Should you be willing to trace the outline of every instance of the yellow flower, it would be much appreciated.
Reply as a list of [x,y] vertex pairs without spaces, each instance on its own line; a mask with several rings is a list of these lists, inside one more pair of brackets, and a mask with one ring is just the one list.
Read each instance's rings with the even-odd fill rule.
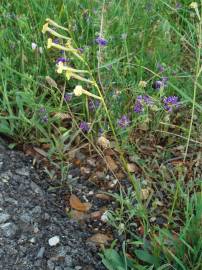
[[47,23],[43,25],[42,32],[43,34],[46,33],[49,28],[48,25],[48,23]]
[[47,43],[47,48],[50,49],[52,47],[53,43],[51,38],[48,38]]
[[67,70],[66,73],[66,77],[69,81],[70,79],[73,74],[72,72]]
[[196,2],[192,2],[189,7],[194,9],[198,8],[198,3]]
[[57,65],[57,73],[61,74],[62,73],[64,69],[64,65],[63,62],[60,61]]
[[101,100],[101,97],[98,96],[93,94],[88,91],[84,89],[83,88],[81,85],[77,85],[74,90],[73,93],[74,91],[75,96],[82,96],[80,95],[84,94],[91,97]]
[[83,93],[83,89],[81,85],[77,85],[74,90],[75,97],[76,96],[81,96]]

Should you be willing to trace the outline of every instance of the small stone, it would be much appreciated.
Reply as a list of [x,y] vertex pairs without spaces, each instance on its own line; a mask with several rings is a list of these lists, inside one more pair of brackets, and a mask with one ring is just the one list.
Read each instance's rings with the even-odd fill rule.
[[36,238],[34,237],[30,239],[29,242],[33,244],[36,243]]
[[0,226],[0,228],[2,231],[4,236],[10,238],[12,238],[17,232],[17,227],[14,223],[10,222],[6,223],[5,223]]
[[155,222],[156,221],[156,217],[151,217],[150,220],[150,222]]
[[43,193],[42,189],[34,182],[32,180],[30,186],[32,190],[36,193],[41,195],[42,197]]
[[42,211],[40,206],[37,206],[33,208],[32,213],[33,214],[40,215]]
[[75,266],[75,270],[81,270],[83,268],[80,266]]
[[59,236],[55,236],[51,238],[48,240],[49,245],[52,246],[56,246],[60,241],[60,240]]
[[54,270],[62,270],[62,267],[58,266],[56,266]]
[[27,168],[19,168],[21,169],[17,169],[15,170],[16,174],[23,176],[29,176],[30,174]]
[[70,255],[66,255],[65,258],[65,262],[67,266],[72,266],[72,257]]
[[0,194],[0,204],[3,204],[4,201],[3,196],[4,195]]
[[20,215],[20,220],[25,223],[28,224],[30,224],[32,220],[32,217],[27,213],[22,213],[24,214]]
[[10,215],[6,213],[0,213],[0,224],[3,223],[5,223],[7,220],[8,222],[8,220],[10,217]]
[[55,266],[54,264],[55,263],[50,260],[47,261],[47,266],[49,270],[53,270]]
[[36,257],[39,258],[43,258],[44,253],[45,251],[45,247],[41,247],[39,251],[40,252],[38,252]]

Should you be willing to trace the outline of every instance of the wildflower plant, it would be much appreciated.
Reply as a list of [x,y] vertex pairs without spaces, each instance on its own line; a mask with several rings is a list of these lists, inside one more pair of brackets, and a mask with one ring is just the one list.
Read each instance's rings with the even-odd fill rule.
[[[120,159],[125,169],[128,173],[132,184],[135,190],[136,190],[137,198],[141,206],[141,199],[138,190],[138,186],[128,170],[127,164],[124,157],[123,153],[120,147],[119,143],[111,117],[110,113],[108,109],[102,92],[93,76],[88,64],[83,57],[78,49],[75,48],[73,40],[69,37],[67,37],[57,32],[61,29],[69,34],[69,30],[66,28],[61,26],[52,20],[47,18],[45,23],[42,29],[43,34],[47,33],[54,37],[52,38],[48,37],[47,44],[47,49],[54,49],[68,53],[68,57],[70,55],[74,58],[77,65],[84,66],[84,69],[72,68],[64,59],[61,61],[57,61],[56,66],[56,72],[59,74],[65,74],[66,80],[75,79],[80,82],[76,85],[72,93],[77,97],[84,96],[90,99],[92,103],[92,99],[98,100],[100,102],[99,106],[102,106],[105,112],[108,119],[110,128],[116,143],[117,150],[118,150],[120,155]],[[84,132],[84,133],[88,133],[93,127],[88,125],[90,124],[82,120],[79,125],[80,130]],[[119,126],[123,127],[127,127],[129,125],[130,121],[127,116],[123,116],[118,122]],[[96,37],[96,42],[101,46],[106,46],[108,41],[100,37]],[[80,83],[85,84],[92,89],[96,90],[96,95],[90,91],[86,90],[84,86],[80,84]],[[61,42],[54,42],[55,38],[61,40]],[[53,30],[53,28],[59,30]],[[65,41],[64,46],[63,41]]]

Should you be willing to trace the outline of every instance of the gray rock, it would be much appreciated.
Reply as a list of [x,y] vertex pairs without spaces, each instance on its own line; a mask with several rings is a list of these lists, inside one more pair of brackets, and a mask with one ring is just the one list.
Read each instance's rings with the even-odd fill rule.
[[53,270],[55,266],[55,264],[50,260],[47,261],[47,266],[49,270]]
[[72,266],[72,257],[70,255],[66,255],[65,258],[66,267],[67,266]]
[[4,195],[0,194],[0,204],[3,204],[4,200],[3,196]]
[[45,247],[41,247],[39,251],[40,252],[38,252],[36,257],[39,258],[43,258],[45,251]]
[[59,236],[54,236],[48,240],[49,245],[52,247],[52,246],[56,246],[60,241],[60,240]]
[[63,270],[63,268],[59,266],[56,266],[54,270]]
[[18,204],[17,200],[14,199],[10,197],[6,197],[8,198],[5,198],[5,201],[11,204],[18,205]]
[[28,224],[30,224],[32,222],[32,218],[29,213],[22,213],[24,214],[20,215],[20,220],[25,223]]
[[5,223],[7,220],[8,222],[8,220],[10,217],[10,215],[6,213],[0,213],[0,224],[3,223]]
[[37,206],[32,209],[32,214],[40,215],[42,211],[40,206]]
[[5,223],[1,225],[0,224],[0,229],[1,229],[4,236],[10,238],[14,237],[17,232],[17,228],[18,230],[17,226],[14,223],[10,222],[6,223]]
[[18,169],[15,170],[16,174],[23,176],[29,176],[30,175],[29,170],[25,167]]
[[35,182],[31,181],[30,186],[33,191],[38,194],[42,196],[43,196],[43,191],[42,190]]

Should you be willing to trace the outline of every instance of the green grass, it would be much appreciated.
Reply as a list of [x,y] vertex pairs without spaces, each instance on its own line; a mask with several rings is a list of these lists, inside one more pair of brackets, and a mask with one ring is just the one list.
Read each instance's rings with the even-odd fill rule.
[[[103,252],[103,260],[108,269],[166,269],[200,269],[202,262],[201,254],[202,248],[200,231],[198,237],[193,236],[197,233],[197,226],[201,224],[201,181],[200,160],[202,107],[201,50],[202,22],[201,15],[202,3],[198,0],[198,11],[189,7],[191,1],[183,0],[180,8],[176,9],[177,1],[153,0],[155,1],[139,0],[134,1],[126,0],[98,1],[76,0],[46,0],[6,1],[2,0],[0,8],[0,39],[1,43],[0,52],[1,59],[0,66],[1,81],[0,88],[0,133],[10,138],[15,145],[28,144],[40,146],[49,145],[48,155],[58,162],[62,172],[66,172],[65,164],[68,158],[68,153],[78,135],[82,135],[82,140],[89,140],[96,150],[100,151],[96,144],[99,129],[103,130],[103,135],[113,143],[115,141],[124,168],[129,158],[142,170],[140,176],[129,175],[133,189],[128,192],[124,191],[115,197],[121,206],[111,214],[110,222],[122,238],[122,249],[118,240],[114,248]],[[72,79],[67,81],[64,75],[55,73],[55,60],[62,55],[60,51],[52,49],[48,50],[46,46],[48,35],[40,33],[47,17],[68,29],[68,35],[72,38],[74,48],[84,48],[82,56],[86,63],[80,61],[71,54],[65,55],[71,59],[71,65],[77,69],[89,69],[88,77],[96,79],[96,86]],[[102,97],[101,104],[96,111],[90,112],[88,104],[88,96],[73,97],[71,102],[64,102],[64,92],[71,93],[77,84],[81,84],[88,91]],[[149,95],[153,101],[153,106],[144,106],[143,113],[135,113],[133,109],[138,95]],[[162,100],[166,96],[178,96],[180,100],[180,107],[170,113],[165,110]],[[152,88],[153,83],[163,77],[168,77],[167,86],[159,91]],[[92,130],[85,135],[77,128],[81,121],[89,122]],[[161,228],[151,221],[151,217],[165,216],[166,224]],[[130,125],[126,128],[121,128],[117,122],[124,114],[130,119]],[[99,47],[94,40],[101,34],[108,42],[107,46]],[[150,197],[143,201],[140,195],[142,189],[149,189]],[[61,113],[71,115],[71,120],[62,120]],[[142,235],[137,232],[140,225],[145,229]],[[159,73],[158,64],[164,66],[164,71]],[[32,49],[32,42],[37,43],[37,50]],[[141,86],[141,81],[146,81],[146,87]],[[126,253],[130,253],[132,259],[127,259]],[[120,255],[115,251],[119,246]],[[62,29],[59,33],[67,35]],[[48,121],[44,121],[44,117],[48,117]],[[179,244],[181,249],[176,248]],[[110,256],[114,257],[107,261]]]

